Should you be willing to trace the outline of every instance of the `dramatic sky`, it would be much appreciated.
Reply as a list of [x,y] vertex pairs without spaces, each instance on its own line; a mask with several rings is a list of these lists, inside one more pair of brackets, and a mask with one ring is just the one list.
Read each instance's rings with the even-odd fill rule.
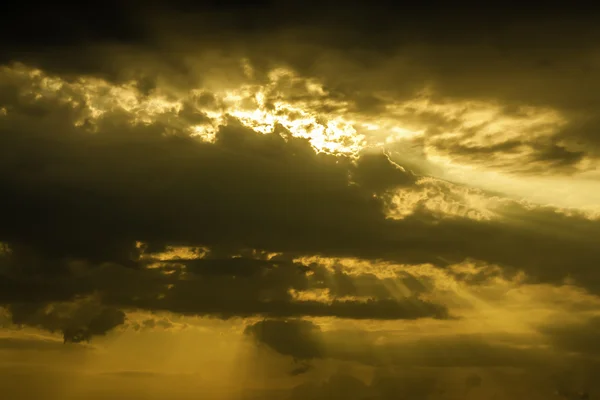
[[3,9],[0,37],[0,398],[10,400],[163,400],[297,400],[496,399],[596,398],[600,393],[600,75],[600,16],[591,10],[447,4],[408,5],[390,1],[154,1],[90,2],[40,5],[25,2]]

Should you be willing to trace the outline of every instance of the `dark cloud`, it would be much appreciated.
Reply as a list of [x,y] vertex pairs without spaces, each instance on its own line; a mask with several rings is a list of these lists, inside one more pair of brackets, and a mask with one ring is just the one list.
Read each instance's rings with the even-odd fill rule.
[[9,307],[13,323],[17,325],[27,325],[37,327],[51,331],[60,331],[63,335],[64,343],[72,343],[89,342],[93,336],[104,335],[111,330],[125,322],[125,313],[119,310],[101,306],[92,303],[76,304],[55,304],[51,306],[31,302],[29,303],[11,303]]
[[[494,145],[467,146],[452,140],[434,142],[433,146],[438,150],[450,155],[455,160],[469,164],[478,164],[491,165],[497,169],[506,170],[512,173],[535,175],[554,175],[558,173],[573,173],[580,172],[578,165],[587,154],[583,151],[577,151],[571,150],[552,141],[544,143],[539,139],[529,142],[522,140],[510,140]],[[514,156],[519,156],[521,165],[515,165]]]
[[[142,287],[145,282],[152,283],[151,279],[161,279],[161,274],[148,273],[145,278],[140,274],[134,273],[130,275],[142,289],[138,296],[133,297],[129,289],[119,290],[109,286],[104,289],[105,300],[114,304],[177,312],[188,314],[204,314],[226,317],[261,315],[273,317],[324,316],[358,319],[412,319],[429,317],[445,319],[449,317],[448,311],[443,306],[423,300],[416,294],[408,293],[402,297],[394,297],[387,293],[363,293],[367,298],[353,299],[333,291],[330,298],[326,301],[307,298],[294,298],[290,290],[303,291],[313,289],[335,287],[335,283],[319,284],[317,274],[308,275],[297,265],[286,263],[273,263],[272,268],[264,269],[253,274],[227,272],[228,259],[224,259],[224,270],[217,275],[212,273],[204,274],[199,270],[182,278],[173,275],[167,276],[162,275],[162,287],[158,286],[153,290],[146,290]],[[221,260],[213,260],[213,264],[217,269]],[[170,289],[164,288],[171,283]]]
[[[529,345],[521,338],[508,335],[451,335],[429,336],[417,338],[394,339],[382,342],[377,339],[387,336],[385,332],[364,332],[357,330],[322,331],[319,326],[307,321],[273,321],[267,320],[250,325],[245,332],[258,342],[264,344],[282,355],[290,356],[297,360],[330,359],[341,361],[355,361],[372,366],[421,367],[449,368],[498,367],[533,369],[553,365],[560,365],[566,361],[556,353]],[[477,379],[472,377],[465,381],[465,386],[474,387]]]
[[246,327],[245,333],[251,336],[259,342],[265,344],[274,350],[284,355],[287,355],[299,360],[309,360],[315,358],[322,358],[325,354],[325,350],[319,339],[320,329],[314,324],[308,321],[298,320],[286,321],[270,320],[266,320]]
[[143,320],[141,323],[136,322],[131,324],[134,330],[152,330],[157,328],[168,329],[173,328],[174,324],[166,318],[156,319],[151,318]]
[[402,167],[393,163],[386,154],[364,154],[358,161],[352,176],[354,181],[367,190],[371,190],[377,193],[382,193],[388,190],[396,188],[415,185],[416,177],[408,172]]
[[311,370],[312,366],[308,363],[304,362],[306,363],[301,363],[291,371],[290,370],[290,375],[295,376],[303,374]]
[[[394,222],[385,219],[381,203],[360,186],[348,186],[348,163],[341,158],[315,154],[302,139],[283,140],[279,135],[259,135],[232,122],[229,126],[222,128],[215,145],[204,144],[185,138],[160,136],[161,125],[133,128],[124,124],[110,126],[109,120],[102,122],[102,134],[90,136],[78,132],[64,123],[55,127],[62,134],[54,135],[49,131],[58,123],[63,107],[48,115],[42,131],[35,131],[16,116],[3,135],[3,148],[7,156],[3,158],[4,186],[13,195],[2,198],[3,208],[15,211],[6,216],[2,229],[4,240],[14,245],[32,246],[46,258],[82,257],[92,261],[116,261],[127,264],[137,257],[133,241],[190,243],[231,248],[259,248],[300,253],[383,258],[413,262],[435,262],[439,256],[457,258],[471,257],[527,269],[531,264],[563,264],[568,260],[581,260],[572,264],[583,269],[597,258],[596,250],[585,238],[598,229],[596,223],[575,217],[565,217],[549,212],[534,218],[539,225],[523,231],[520,226],[499,222],[481,222],[465,219],[443,220],[433,225],[421,221],[417,216]],[[586,226],[580,240],[543,232],[547,226],[562,223]],[[390,164],[387,177],[380,172],[367,186],[377,183],[379,189],[406,180],[406,175]],[[527,242],[549,258],[543,259],[515,244]],[[526,218],[536,211],[514,210]],[[559,274],[562,269],[547,268]],[[24,229],[35,225],[37,230]]]
[[[559,323],[540,327],[540,344],[507,334],[445,335],[424,331],[419,336],[401,337],[397,331],[326,330],[302,318],[321,317],[366,321],[437,319],[459,324],[448,305],[436,303],[434,279],[385,270],[371,271],[297,261],[302,256],[345,257],[380,265],[429,263],[439,268],[464,261],[497,266],[474,274],[449,273],[472,288],[525,272],[522,282],[561,285],[566,281],[599,295],[600,222],[580,213],[505,199],[484,218],[445,212],[447,204],[462,204],[458,186],[428,186],[419,180],[426,175],[444,177],[444,168],[433,164],[433,151],[472,168],[547,177],[593,171],[600,156],[597,112],[600,93],[597,14],[559,10],[550,5],[532,10],[435,4],[406,6],[398,13],[391,2],[275,1],[171,2],[154,1],[8,7],[0,32],[0,274],[0,303],[10,311],[10,323],[61,333],[65,343],[82,343],[126,325],[138,331],[174,328],[172,321],[153,317],[137,322],[127,321],[126,313],[137,309],[226,318],[259,316],[267,319],[248,326],[244,334],[272,351],[294,359],[285,379],[308,379],[318,374],[318,363],[361,364],[376,372],[371,383],[348,374],[335,374],[324,381],[301,384],[289,393],[292,399],[353,399],[432,398],[441,392],[438,376],[423,370],[468,370],[458,378],[460,391],[487,394],[492,380],[479,369],[540,370],[582,362],[592,372],[599,353],[597,318],[578,324]],[[301,119],[300,109],[314,113],[322,127],[334,116],[385,124],[367,143],[382,143],[387,152],[364,151],[356,158],[315,152],[310,143],[278,125],[266,135],[244,125],[244,115],[224,116],[211,144],[189,135],[188,127],[211,127],[213,114],[228,111],[217,92],[248,85],[265,88],[263,109]],[[395,194],[409,194],[423,189],[414,213],[396,220],[386,213]],[[57,342],[2,338],[0,351],[55,350]],[[477,124],[467,124],[470,112],[482,103],[495,107],[493,118]],[[138,102],[160,107],[156,98],[181,101],[181,107],[151,115]],[[406,126],[422,133],[388,144],[392,128]],[[197,248],[195,254],[165,259],[162,253],[179,245]],[[156,375],[124,370],[115,375],[154,382]],[[529,128],[541,109],[557,119]],[[268,76],[278,66],[294,72],[275,81]],[[18,394],[10,372],[0,382]],[[252,110],[255,101],[250,94],[239,106]],[[509,117],[516,121],[507,128],[495,123]],[[423,108],[406,101],[427,98]],[[282,112],[280,101],[298,109]],[[442,204],[436,212],[429,204],[438,200]],[[323,86],[310,89],[313,80]]]
[[[267,247],[269,241],[306,242],[303,246],[316,248],[322,242],[332,242],[333,247],[348,247],[356,244],[383,222],[382,212],[376,201],[359,189],[347,186],[346,169],[337,159],[315,154],[304,140],[296,139],[285,142],[279,135],[260,135],[233,122],[220,130],[216,145],[202,144],[191,139],[160,136],[161,128],[155,125],[147,128],[109,127],[111,133],[91,136],[82,135],[66,125],[54,128],[61,134],[50,133],[52,126],[48,124],[40,131],[28,132],[14,124],[2,135],[4,152],[19,151],[20,158],[5,157],[3,164],[3,186],[13,194],[4,199],[2,207],[18,211],[5,221],[1,235],[9,243],[32,242],[50,257],[81,256],[98,261],[113,260],[125,263],[135,256],[134,239],[158,243],[168,237],[177,241],[193,241],[210,245],[221,245],[226,237],[232,247]],[[118,233],[112,231],[115,225],[129,226]],[[90,226],[94,226],[92,236],[81,235]],[[36,231],[24,230],[24,226],[37,226]],[[281,243],[282,250],[293,250],[291,246]],[[350,228],[340,235],[340,224]],[[56,239],[51,243],[47,241],[48,235]],[[43,203],[34,203],[37,196]],[[45,147],[43,155],[38,145]]]
[[[404,8],[401,13],[389,12],[393,5],[389,2],[378,3],[350,2],[341,9],[334,1],[302,2],[276,1],[243,7],[239,5],[187,4],[160,1],[128,4],[105,2],[93,13],[79,6],[56,6],[26,12],[15,10],[1,37],[5,38],[5,60],[39,61],[46,67],[123,76],[132,70],[154,69],[159,62],[182,74],[192,72],[181,54],[218,49],[251,57],[257,65],[290,64],[307,75],[316,75],[327,81],[327,85],[361,102],[377,90],[406,93],[432,82],[441,93],[449,96],[500,97],[520,102],[589,103],[593,91],[581,93],[582,82],[592,82],[591,74],[597,66],[589,51],[596,47],[598,32],[593,11],[566,11],[552,6],[536,7],[536,11],[506,7],[480,7],[437,4],[431,7],[413,4]],[[153,55],[154,63],[145,63],[134,55],[142,52]],[[57,29],[48,15],[61,15],[61,30]],[[20,40],[13,33],[20,25],[29,27]],[[97,24],[96,15],[101,15],[102,25]],[[66,57],[59,61],[56,54]]]
[[576,163],[582,160],[585,154],[584,152],[580,151],[570,151],[564,147],[554,144],[547,148],[538,155],[538,159],[542,161],[548,161],[552,163],[565,164],[567,165]]
[[550,339],[554,346],[565,350],[594,358],[600,357],[600,346],[595,339],[600,332],[600,317],[592,317],[583,321],[572,323],[548,324],[540,328],[540,331]]
[[[393,299],[384,280],[369,275],[350,277],[338,273],[320,283],[323,272],[316,269],[314,279],[288,260],[295,255],[324,255],[443,265],[468,259],[476,259],[527,272],[533,280],[558,283],[568,276],[590,290],[599,290],[594,266],[600,255],[594,241],[600,225],[581,216],[566,216],[550,208],[529,209],[514,204],[498,210],[502,218],[485,221],[437,215],[423,209],[398,222],[385,217],[384,201],[371,194],[414,184],[415,178],[382,155],[365,154],[355,163],[346,157],[315,153],[306,140],[292,137],[280,126],[272,134],[259,134],[231,118],[218,131],[213,145],[168,130],[167,115],[150,125],[131,125],[131,115],[117,109],[97,120],[95,134],[73,124],[87,111],[83,106],[75,107],[55,96],[36,100],[15,82],[5,81],[16,93],[2,100],[11,111],[0,119],[0,179],[5,195],[0,200],[0,206],[7,212],[0,227],[0,239],[10,246],[11,254],[3,258],[3,303],[66,301],[96,291],[113,307],[138,307],[227,317],[259,314],[272,317],[327,316],[367,319],[448,317],[445,308],[419,299],[419,290],[402,300]],[[212,257],[165,263],[161,269],[149,270],[135,241],[148,243],[152,252],[170,245],[209,246]],[[294,300],[288,290],[316,289],[329,289],[334,297],[330,304],[312,300]],[[286,253],[284,259],[231,258],[251,249]],[[65,86],[60,93],[86,104],[84,97]],[[371,300],[342,299],[343,296],[364,296]],[[69,336],[86,337],[80,331]]]
[[[11,210],[0,230],[0,237],[11,246],[4,260],[5,302],[36,304],[67,300],[99,290],[107,301],[118,306],[134,306],[183,312],[218,314],[224,316],[262,314],[274,316],[310,315],[367,318],[416,318],[422,316],[446,317],[445,309],[412,297],[401,303],[388,297],[369,301],[335,300],[329,305],[315,301],[291,301],[288,289],[308,290],[308,281],[298,267],[285,262],[232,257],[226,254],[252,248],[307,254],[321,253],[326,248],[343,254],[353,247],[360,248],[368,238],[373,244],[379,228],[386,225],[381,204],[363,186],[349,186],[350,160],[315,153],[305,140],[273,134],[261,135],[232,120],[218,132],[216,144],[205,144],[189,138],[161,135],[164,127],[155,124],[145,127],[128,125],[119,114],[100,120],[97,134],[91,135],[72,125],[79,111],[45,99],[40,103],[11,104],[11,115],[2,121],[2,141],[3,145],[2,182],[10,196],[3,197],[2,206]],[[211,258],[179,261],[193,279],[182,279],[182,274],[166,275],[161,271],[141,270],[139,239],[157,250],[168,244],[196,244],[212,247]],[[384,159],[379,162],[388,185],[406,182],[405,173]],[[68,327],[68,336],[77,341],[85,339],[96,330],[92,326]],[[114,266],[88,272],[88,267],[105,262],[119,263],[131,271]],[[39,127],[31,116],[33,109],[42,118]],[[360,161],[356,171],[365,170]]]

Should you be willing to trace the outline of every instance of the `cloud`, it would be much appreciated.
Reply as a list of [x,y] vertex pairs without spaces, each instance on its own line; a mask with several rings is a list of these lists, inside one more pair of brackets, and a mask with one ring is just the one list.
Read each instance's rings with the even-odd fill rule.
[[245,334],[249,335],[256,339],[259,343],[264,343],[276,351],[282,354],[291,356],[299,360],[303,360],[323,357],[325,353],[318,340],[318,336],[320,332],[317,326],[308,321],[297,320],[291,321],[266,320],[249,326],[245,329]]
[[131,324],[134,330],[152,330],[157,328],[168,329],[174,328],[176,324],[174,324],[166,318],[156,319],[152,318],[148,318],[140,322],[135,322]]
[[596,316],[591,317],[583,320],[558,324],[549,323],[541,327],[540,331],[549,337],[553,345],[564,350],[581,354],[581,355],[596,358],[600,355],[600,347],[594,339],[600,331],[600,317]]
[[[390,4],[360,5],[329,2],[265,2],[256,7],[154,1],[104,5],[43,7],[0,27],[0,200],[0,302],[9,312],[3,325],[23,325],[62,334],[64,342],[80,343],[121,330],[140,337],[165,329],[175,339],[180,332],[172,315],[129,318],[139,311],[183,314],[182,321],[194,316],[245,319],[245,336],[269,351],[296,360],[290,367],[277,357],[281,382],[303,382],[289,393],[292,398],[433,398],[445,396],[445,379],[455,383],[461,395],[487,395],[504,388],[507,399],[543,391],[545,383],[522,384],[497,376],[516,374],[524,381],[558,367],[581,365],[590,377],[597,368],[597,320],[593,312],[600,289],[598,272],[600,220],[589,210],[563,208],[598,204],[598,68],[598,29],[594,17],[537,9],[535,13],[416,6],[400,14],[389,13]],[[2,351],[51,350],[59,344],[10,338],[0,340]],[[345,373],[323,373],[324,366],[357,365],[376,376],[371,380]],[[160,380],[132,369],[115,374],[138,382]],[[578,386],[565,378],[563,388]]]
[[[258,260],[238,258],[237,265],[253,265],[258,268],[254,271],[227,269],[230,258],[208,259],[204,265],[212,265],[216,270],[175,269],[173,274],[166,275],[155,269],[142,274],[133,272],[127,274],[122,278],[136,282],[140,290],[134,298],[126,283],[122,289],[110,284],[102,289],[106,301],[116,305],[193,314],[219,316],[223,318],[258,315],[275,317],[314,316],[327,316],[343,318],[392,320],[397,319],[439,318],[444,319],[450,317],[444,306],[419,298],[420,293],[394,296],[388,293],[357,293],[353,296],[333,292],[325,298],[314,298],[304,296],[305,291],[322,289],[329,290],[333,283],[319,282],[320,276],[328,280],[330,273],[322,270],[318,275],[311,269],[302,269],[303,265],[274,259],[261,265]],[[198,266],[198,262],[192,262],[191,266]],[[372,283],[378,285],[377,278]],[[223,269],[217,270],[221,264]]]
[[[350,185],[348,171],[373,174],[362,161],[374,156],[364,155],[355,166],[351,159],[315,153],[306,140],[292,137],[283,129],[269,134],[257,133],[231,118],[218,130],[214,144],[179,135],[163,136],[160,122],[131,124],[132,110],[124,114],[124,105],[98,119],[94,135],[86,131],[86,124],[77,126],[80,114],[90,109],[78,109],[51,94],[39,102],[24,99],[24,105],[15,100],[3,122],[2,140],[7,157],[3,159],[3,185],[14,194],[1,204],[12,211],[1,231],[2,238],[11,248],[4,258],[5,303],[21,303],[35,295],[40,309],[47,304],[99,292],[102,299],[117,307],[136,307],[225,316],[264,314],[274,316],[312,315],[351,318],[390,318],[447,317],[444,308],[416,298],[399,299],[335,299],[329,304],[313,301],[291,301],[289,289],[306,289],[308,283],[298,267],[282,260],[258,260],[251,257],[231,258],[237,252],[253,248],[311,255],[329,248],[343,253],[354,247],[364,247],[366,238],[375,243],[378,227],[387,225],[380,202],[372,197],[368,184]],[[169,244],[193,243],[211,248],[211,258],[171,261],[173,276],[144,266],[140,258],[139,240],[160,249]],[[387,159],[380,159],[377,165],[386,175],[387,183],[377,191],[400,184],[410,184],[407,173]],[[68,340],[87,340],[90,330],[105,333],[103,313],[85,327],[68,327]],[[32,115],[42,115],[43,128]],[[266,281],[257,280],[256,273],[270,278]],[[14,150],[21,155],[18,159],[8,155]],[[30,224],[37,225],[35,230],[23,229]],[[43,281],[31,277],[37,274],[43,275]],[[112,326],[123,323],[119,316]],[[67,88],[60,81],[50,83]],[[244,277],[243,269],[253,276]],[[40,282],[54,282],[51,287]],[[184,266],[178,273],[176,264]]]
[[95,304],[91,302],[85,303],[69,303],[48,305],[32,303],[11,303],[9,307],[13,324],[37,327],[52,331],[60,331],[63,335],[64,343],[76,343],[88,341],[94,336],[103,335],[125,322],[125,314],[120,310]]
[[244,332],[258,342],[264,344],[282,355],[290,356],[297,360],[330,359],[341,361],[353,361],[374,366],[456,368],[491,367],[538,368],[544,365],[556,365],[564,361],[550,349],[537,348],[524,336],[491,334],[487,336],[466,334],[460,335],[429,335],[415,338],[381,339],[388,337],[388,332],[367,332],[355,330],[322,331],[317,324],[307,321],[270,321],[266,320],[249,326]]
[[[454,215],[417,206],[401,220],[387,218],[386,202],[394,191],[415,190],[418,179],[384,154],[363,153],[357,160],[341,154],[316,153],[313,144],[276,124],[273,132],[259,133],[235,117],[224,118],[211,143],[190,136],[183,126],[176,125],[179,104],[141,95],[135,88],[112,86],[105,82],[71,84],[35,71],[14,69],[4,71],[17,81],[5,80],[15,93],[2,104],[9,110],[0,120],[3,157],[0,176],[4,189],[12,195],[0,199],[3,209],[9,210],[0,229],[0,237],[12,250],[3,257],[4,303],[20,303],[34,297],[38,303],[60,302],[95,293],[112,308],[135,307],[223,317],[259,315],[274,317],[327,316],[363,319],[448,318],[446,308],[421,299],[420,294],[392,297],[386,281],[372,276],[349,277],[334,273],[329,284],[315,278],[330,276],[318,270],[304,270],[289,260],[296,256],[322,255],[386,260],[397,263],[431,263],[441,267],[468,259],[482,260],[513,271],[524,270],[530,280],[560,284],[567,276],[594,292],[598,287],[593,265],[600,255],[592,240],[600,225],[581,214],[566,215],[553,208],[529,207],[509,200],[494,208],[486,221],[467,217],[469,213]],[[141,254],[171,245],[188,245],[209,249],[209,257],[163,261],[156,269]],[[294,298],[290,291],[303,292],[318,289],[328,290],[332,297],[327,301]],[[456,186],[441,186],[445,202],[454,201]],[[271,259],[245,255],[253,250],[284,254]],[[91,102],[93,90],[110,93]],[[72,338],[87,337],[79,331]]]
[[416,181],[415,177],[409,173],[402,167],[397,165],[384,154],[365,154],[358,161],[352,178],[360,185],[366,189],[374,191],[376,193],[384,193],[386,190],[414,185]]
[[[3,148],[7,154],[20,154],[18,161],[13,157],[4,157],[5,187],[15,195],[3,201],[4,208],[18,210],[6,220],[3,237],[15,247],[29,245],[53,257],[83,257],[95,262],[110,261],[130,264],[135,257],[135,240],[153,243],[169,241],[238,248],[259,248],[308,254],[327,252],[331,254],[386,258],[412,262],[431,262],[452,252],[459,257],[473,257],[528,269],[531,261],[521,248],[509,245],[523,240],[539,247],[561,250],[562,254],[548,253],[548,262],[564,263],[566,259],[596,258],[595,250],[583,242],[572,245],[566,239],[532,231],[526,232],[502,221],[481,223],[461,219],[443,220],[433,225],[423,221],[424,213],[418,213],[400,222],[385,220],[381,200],[375,199],[369,193],[377,180],[378,191],[410,182],[411,177],[380,156],[378,175],[376,181],[365,174],[362,186],[350,186],[347,175],[351,165],[350,160],[314,153],[303,139],[287,139],[277,134],[258,134],[234,121],[219,130],[216,143],[208,144],[178,136],[160,136],[166,127],[160,123],[132,126],[123,120],[122,113],[108,114],[100,120],[97,134],[87,136],[61,115],[71,108],[46,101],[44,128],[33,126],[34,120],[20,118],[18,108],[4,118]],[[475,241],[493,237],[507,244],[498,254]],[[447,251],[457,236],[449,233],[455,229],[471,239]],[[367,155],[357,165],[356,173],[367,173],[365,162],[375,156]],[[89,240],[80,234],[93,224],[95,230]],[[24,232],[23,227],[33,223],[40,225],[36,232]],[[61,226],[53,241],[47,241],[47,232]],[[53,209],[52,220],[40,214],[42,209]],[[423,237],[423,242],[405,249],[416,236]],[[578,218],[560,218],[563,224],[579,223]],[[58,142],[50,131],[54,126],[63,139]],[[537,211],[514,210],[526,218]],[[536,217],[540,231],[545,229],[546,220]],[[125,227],[116,234],[110,230],[117,223]],[[583,220],[592,233],[595,223]],[[178,210],[187,210],[184,220],[178,215]],[[229,184],[225,186],[219,184],[227,175]],[[71,204],[69,198],[79,198],[78,204]],[[544,218],[557,219],[546,211]],[[44,205],[34,203],[44,196]],[[44,153],[36,146],[44,144]],[[286,235],[272,234],[284,230]],[[76,116],[67,114],[72,122]],[[588,262],[578,262],[583,268]],[[186,196],[176,195],[185,190]]]

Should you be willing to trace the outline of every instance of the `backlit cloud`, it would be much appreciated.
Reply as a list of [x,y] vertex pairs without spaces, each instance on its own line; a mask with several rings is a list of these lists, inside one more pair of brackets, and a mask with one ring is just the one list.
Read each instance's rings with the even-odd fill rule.
[[44,6],[10,13],[0,30],[0,368],[0,397],[25,399],[130,398],[298,399],[487,398],[506,399],[580,396],[597,389],[600,294],[600,192],[598,124],[598,29],[595,14],[547,8],[510,11],[502,7],[407,6],[399,14],[389,2],[367,4],[320,1],[202,2],[144,2]]

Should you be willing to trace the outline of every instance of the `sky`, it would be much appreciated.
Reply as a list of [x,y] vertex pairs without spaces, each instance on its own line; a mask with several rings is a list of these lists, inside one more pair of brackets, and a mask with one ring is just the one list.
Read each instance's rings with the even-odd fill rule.
[[24,2],[8,9],[0,34],[0,398],[10,400],[161,400],[358,400],[593,399],[600,395],[600,163],[600,26],[594,10],[500,4],[420,3],[291,0],[235,1],[132,0],[33,5]]

